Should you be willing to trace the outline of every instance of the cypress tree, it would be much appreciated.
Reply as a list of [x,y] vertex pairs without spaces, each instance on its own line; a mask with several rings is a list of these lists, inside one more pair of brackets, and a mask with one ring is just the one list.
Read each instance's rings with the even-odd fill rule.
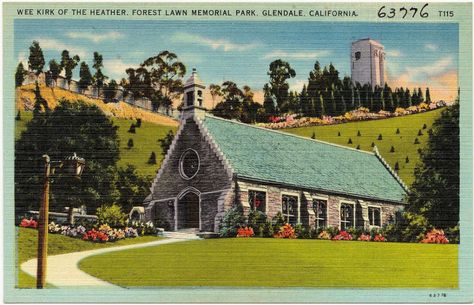
[[313,131],[311,138],[314,139],[316,138],[315,132]]
[[397,128],[396,133],[396,134],[400,134],[400,132],[399,128]]
[[25,70],[22,62],[20,62],[17,67],[15,75],[15,86],[18,87],[22,85],[24,81],[27,71]]
[[427,86],[425,95],[426,103],[429,103],[427,104],[431,103],[430,91],[428,87]]
[[399,165],[398,160],[395,164],[394,169],[397,173],[399,170]]
[[379,134],[378,139],[379,141],[383,139],[382,134]]
[[28,62],[29,68],[32,72],[33,70],[37,76],[41,73],[43,72],[43,68],[45,64],[45,62],[43,52],[40,46],[38,41],[33,41],[33,42],[29,49],[30,51]]
[[351,138],[350,137],[347,144],[352,144],[353,143]]
[[128,131],[130,133],[134,133],[135,135],[136,131],[135,128],[136,128],[134,124],[132,123]]
[[357,135],[359,138],[361,135],[361,133],[359,129]]
[[407,156],[405,160],[406,163],[409,163],[409,157]]
[[149,158],[147,163],[150,164],[154,164],[158,163],[156,161],[156,156],[155,152],[152,151]]
[[130,138],[127,143],[128,150],[129,149],[131,149],[134,145],[133,139],[131,138]]
[[395,150],[394,146],[391,146],[390,153],[394,153],[395,151]]

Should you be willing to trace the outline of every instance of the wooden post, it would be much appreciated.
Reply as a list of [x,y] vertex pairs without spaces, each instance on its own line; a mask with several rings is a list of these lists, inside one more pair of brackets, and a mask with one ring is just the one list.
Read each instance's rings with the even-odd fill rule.
[[39,216],[38,237],[37,269],[37,289],[43,289],[46,283],[47,254],[48,244],[48,231],[49,209],[49,193],[50,183],[49,179],[50,175],[50,159],[48,155],[43,155],[44,163],[44,177],[43,198]]

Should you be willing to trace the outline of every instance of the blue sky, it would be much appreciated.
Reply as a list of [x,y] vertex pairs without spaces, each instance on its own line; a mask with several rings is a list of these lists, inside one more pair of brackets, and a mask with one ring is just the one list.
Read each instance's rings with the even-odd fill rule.
[[455,96],[457,84],[458,42],[458,24],[412,24],[299,22],[238,22],[208,21],[168,21],[60,20],[15,20],[15,60],[27,61],[29,44],[34,40],[39,40],[47,62],[53,58],[59,60],[62,49],[67,49],[92,65],[92,52],[97,51],[103,55],[106,75],[116,79],[125,77],[125,68],[135,67],[145,59],[164,50],[174,51],[189,69],[196,67],[205,84],[220,83],[224,80],[232,80],[241,85],[247,84],[255,91],[260,91],[268,79],[267,72],[270,61],[280,58],[289,62],[296,71],[296,77],[290,81],[291,88],[300,90],[316,60],[325,65],[332,62],[342,75],[350,75],[350,47],[352,41],[368,37],[380,41],[386,48],[386,79],[390,86],[430,86],[435,96],[444,99]]

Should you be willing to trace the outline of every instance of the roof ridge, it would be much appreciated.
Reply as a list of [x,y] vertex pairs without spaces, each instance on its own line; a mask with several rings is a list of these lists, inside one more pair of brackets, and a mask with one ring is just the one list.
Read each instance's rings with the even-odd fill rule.
[[345,149],[362,153],[371,155],[375,155],[375,153],[373,152],[366,151],[349,147],[348,147],[341,145],[320,140],[305,137],[293,134],[280,131],[267,128],[249,124],[244,123],[239,121],[226,119],[212,115],[213,114],[206,113],[206,116],[216,119],[249,127],[263,130],[291,137],[299,138],[304,140],[309,141],[315,142],[332,146]]
[[384,166],[396,180],[408,194],[409,191],[409,189],[408,187],[402,180],[398,175],[390,166],[380,154],[376,145],[373,149],[375,155],[380,161]]

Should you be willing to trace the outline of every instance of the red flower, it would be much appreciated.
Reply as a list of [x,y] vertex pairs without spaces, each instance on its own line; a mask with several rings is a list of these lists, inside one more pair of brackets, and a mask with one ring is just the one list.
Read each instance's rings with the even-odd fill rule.
[[253,228],[249,227],[244,227],[246,228],[239,228],[236,237],[250,237],[254,236],[254,233]]

